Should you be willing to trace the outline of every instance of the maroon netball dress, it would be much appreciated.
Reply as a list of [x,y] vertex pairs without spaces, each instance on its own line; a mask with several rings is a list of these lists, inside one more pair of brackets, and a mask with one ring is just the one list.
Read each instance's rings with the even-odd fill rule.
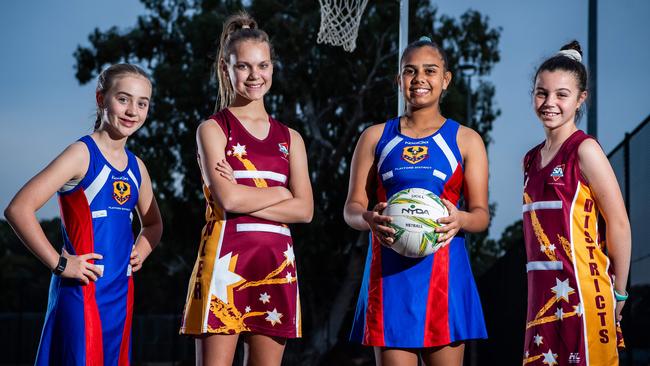
[[528,304],[523,365],[551,366],[556,365],[618,365],[618,340],[615,319],[615,300],[609,259],[606,254],[604,228],[593,193],[580,171],[577,151],[580,144],[590,137],[579,129],[565,141],[555,156],[546,166],[541,166],[540,151],[543,143],[528,151],[524,160],[524,171],[523,224],[527,256]]
[[[286,224],[253,217],[249,215],[226,212],[213,198],[204,183],[203,188],[206,199],[206,223],[203,229],[197,258],[190,281],[181,329],[181,333],[195,335],[210,333],[231,334],[246,332],[289,338],[301,337],[300,307],[296,264],[290,230]],[[287,187],[289,174],[290,133],[288,127],[269,117],[270,129],[267,137],[261,140],[251,135],[228,109],[223,109],[211,117],[222,129],[227,138],[226,159],[233,169],[236,183],[260,188],[278,186]]]

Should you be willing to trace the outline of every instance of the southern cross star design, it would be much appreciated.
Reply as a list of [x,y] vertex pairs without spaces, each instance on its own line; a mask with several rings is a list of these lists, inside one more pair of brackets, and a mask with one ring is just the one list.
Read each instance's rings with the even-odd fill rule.
[[[239,283],[243,278],[230,270],[232,260],[236,261],[237,260],[232,258],[232,251],[224,256],[216,260],[214,267],[214,273],[218,274],[214,279],[211,285],[211,293],[214,293],[216,297],[225,303],[229,303],[229,292],[235,284]],[[232,267],[234,268],[234,263]]]
[[565,279],[567,280],[561,281],[557,278],[556,279],[556,286],[555,286],[551,288],[552,292],[556,294],[556,299],[563,299],[567,302],[569,302],[569,298],[568,300],[569,295],[574,293],[574,289],[569,286],[569,278]]
[[266,293],[262,293],[259,298],[260,301],[265,304],[269,302],[271,297],[265,292]]
[[551,366],[556,365],[558,364],[556,360],[556,358],[558,355],[553,353],[551,349],[548,349],[550,350],[546,353],[542,353],[542,354],[544,358],[543,363],[548,365]]
[[284,255],[287,260],[288,264],[294,266],[295,258],[294,252],[292,246],[288,244],[287,245],[287,250],[283,252]]
[[555,315],[558,320],[562,320],[563,318],[564,313],[561,307],[558,307],[556,313],[555,311]]
[[582,303],[580,303],[576,306],[573,306],[575,313],[578,316],[582,316],[582,315],[584,312],[584,308]]
[[267,316],[265,320],[270,322],[273,326],[277,323],[281,324],[281,319],[283,315],[282,313],[278,313],[276,308],[274,308],[273,311],[267,311]]
[[539,347],[543,342],[543,336],[541,336],[538,334],[537,333],[534,337],[534,343]]

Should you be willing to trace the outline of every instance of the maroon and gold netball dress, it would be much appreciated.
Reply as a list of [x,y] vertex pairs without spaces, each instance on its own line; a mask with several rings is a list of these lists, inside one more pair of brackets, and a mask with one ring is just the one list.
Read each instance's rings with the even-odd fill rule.
[[[301,337],[300,307],[296,265],[290,229],[285,224],[257,218],[248,215],[225,212],[213,198],[204,183],[203,188],[206,199],[206,224],[202,232],[198,255],[191,278],[180,333],[196,335],[209,333],[228,334],[247,332],[287,338]],[[288,127],[269,117],[270,129],[267,137],[261,140],[251,135],[227,108],[210,117],[222,128],[227,138],[226,159],[233,169],[237,183],[255,187],[287,186],[289,174],[290,133]]]
[[565,141],[555,156],[546,166],[541,166],[540,151],[543,143],[528,151],[524,160],[524,176],[523,221],[527,256],[528,304],[523,365],[551,366],[556,365],[618,365],[617,345],[622,344],[622,338],[617,340],[617,328],[615,320],[615,302],[611,264],[606,254],[604,227],[593,193],[580,171],[577,151],[580,144],[590,137],[579,129]]

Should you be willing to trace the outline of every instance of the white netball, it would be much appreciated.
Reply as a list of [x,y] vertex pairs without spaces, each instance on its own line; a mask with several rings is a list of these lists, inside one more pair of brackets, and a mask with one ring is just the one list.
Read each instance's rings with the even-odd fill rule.
[[435,228],[445,226],[437,222],[438,219],[449,215],[448,210],[437,195],[425,189],[417,188],[409,188],[398,192],[391,196],[387,202],[387,206],[382,215],[392,216],[392,221],[389,225],[396,231],[393,244],[391,248],[401,255],[408,257],[423,257],[436,252],[442,244],[437,242],[440,234],[435,232]]

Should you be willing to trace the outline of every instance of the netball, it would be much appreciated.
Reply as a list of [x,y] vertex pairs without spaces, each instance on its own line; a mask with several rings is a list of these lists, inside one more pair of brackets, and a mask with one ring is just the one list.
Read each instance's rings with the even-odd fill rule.
[[389,224],[396,232],[394,237],[395,241],[391,248],[403,256],[412,257],[423,257],[436,252],[442,244],[437,242],[439,235],[434,229],[443,225],[436,222],[439,218],[448,216],[448,211],[438,196],[427,190],[419,188],[410,188],[395,193],[388,201],[388,206],[384,211],[384,215],[391,216],[394,220]]

